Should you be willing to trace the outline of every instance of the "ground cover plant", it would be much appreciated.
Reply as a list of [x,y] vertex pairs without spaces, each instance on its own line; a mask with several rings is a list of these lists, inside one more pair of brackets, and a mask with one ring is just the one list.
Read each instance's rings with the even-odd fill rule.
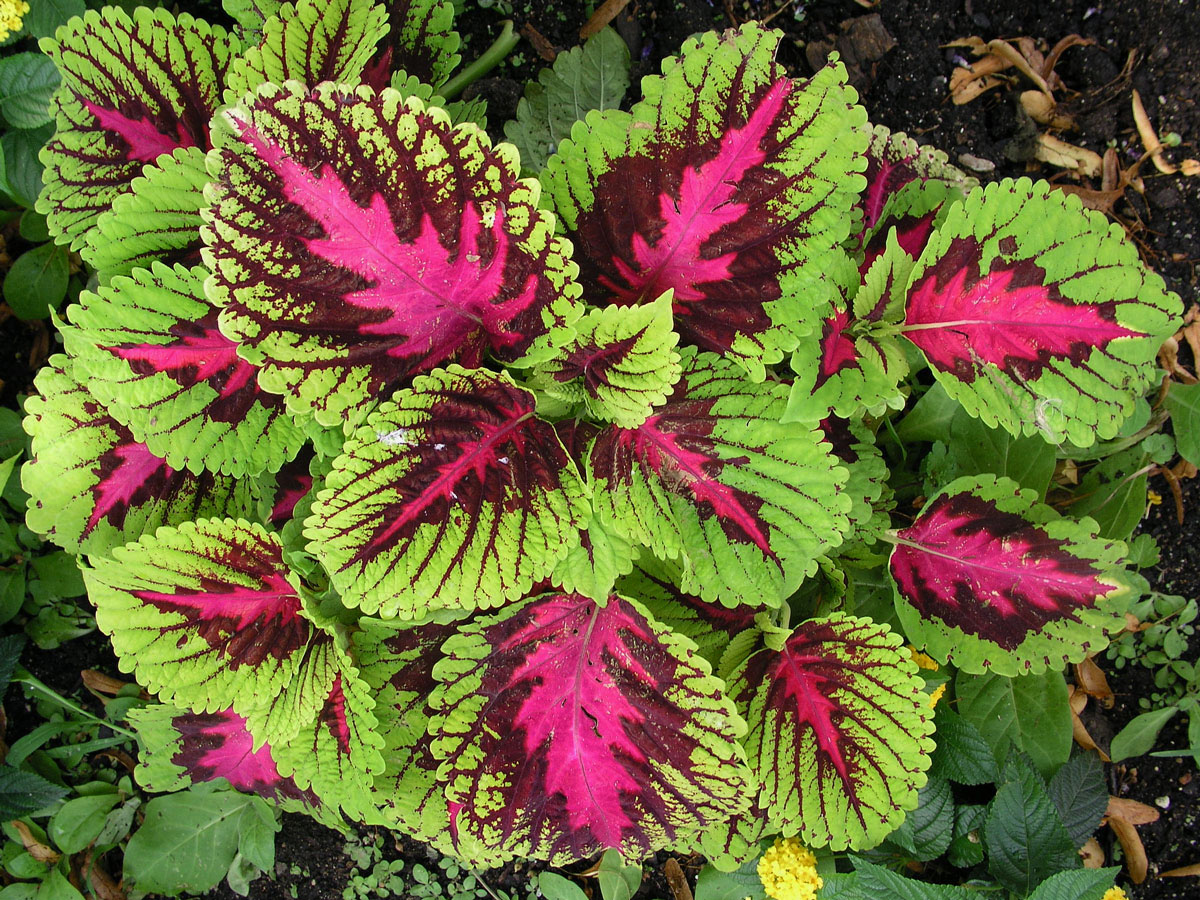
[[[917,806],[935,743],[931,696],[946,679],[922,676],[906,643],[957,669],[957,700],[1054,681],[1063,666],[1104,648],[1132,600],[1121,541],[1094,519],[1061,516],[1045,503],[1057,459],[1136,435],[1158,345],[1177,328],[1181,306],[1102,217],[1028,179],[977,187],[940,155],[868,124],[839,64],[794,81],[773,61],[777,35],[754,25],[691,40],[624,112],[616,90],[563,135],[552,78],[509,132],[529,153],[487,139],[478,105],[444,105],[439,96],[457,60],[447,3],[347,3],[240,10],[238,35],[160,10],[88,12],[44,46],[63,72],[40,207],[53,234],[95,266],[100,284],[68,312],[64,353],[41,376],[28,408],[35,460],[23,470],[31,528],[81,556],[90,597],[124,667],[164,702],[132,715],[145,745],[142,779],[155,790],[221,777],[291,808],[398,828],[478,866],[518,855],[564,863],[614,847],[633,860],[665,847],[702,850],[718,867],[735,868],[776,832],[833,850],[875,847]],[[1064,761],[1028,734],[1029,767],[993,777],[1030,793]],[[904,461],[905,444],[971,433],[981,455],[933,453],[919,469]],[[605,64],[600,44],[571,65]]]

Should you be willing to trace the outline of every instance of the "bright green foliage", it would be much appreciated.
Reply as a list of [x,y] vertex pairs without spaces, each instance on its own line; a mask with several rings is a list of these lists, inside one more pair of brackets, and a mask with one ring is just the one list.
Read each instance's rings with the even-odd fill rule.
[[561,142],[569,137],[574,123],[584,119],[589,112],[619,108],[629,85],[629,51],[623,39],[611,28],[606,27],[580,47],[558,54],[552,67],[541,71],[536,82],[528,82],[515,119],[505,124],[505,137],[518,148],[524,166],[534,172],[540,171]]

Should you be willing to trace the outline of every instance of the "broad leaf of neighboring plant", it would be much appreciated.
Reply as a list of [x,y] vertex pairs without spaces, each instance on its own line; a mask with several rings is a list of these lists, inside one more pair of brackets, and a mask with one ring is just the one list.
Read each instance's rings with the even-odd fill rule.
[[362,419],[377,399],[405,385],[413,375],[454,359],[475,367],[486,353],[531,364],[551,355],[551,332],[580,315],[568,244],[554,236],[553,216],[537,210],[537,183],[517,181],[515,154],[507,144],[492,148],[485,134],[469,124],[453,129],[444,111],[386,89],[379,95],[325,83],[311,90],[293,83],[260,87],[255,104],[224,111],[213,126],[219,180],[209,186],[205,259],[213,273],[207,291],[223,309],[222,328],[241,343],[241,353],[263,367],[259,381],[269,390],[287,395],[291,407],[313,410],[324,426]]
[[73,19],[40,45],[58,67],[64,78],[51,106],[57,117],[57,131],[44,150],[44,186],[36,208],[47,215],[51,231],[61,243],[69,240],[73,249],[82,249],[89,231],[148,163],[181,147],[209,148],[209,120],[220,105],[225,76],[237,42],[222,29],[181,13],[177,20],[164,9],[136,7],[131,16],[118,7],[106,7]]
[[792,81],[774,58],[779,35],[750,23],[721,37],[713,33],[685,44],[680,59],[663,61],[664,75],[643,79],[644,98],[629,114],[613,110],[590,115],[549,161],[541,180],[576,245],[580,277],[590,297],[626,306],[650,301],[671,289],[681,342],[732,356],[757,380],[819,322],[833,291],[818,261],[850,235],[851,210],[860,190],[865,117],[840,65],[827,66],[809,80]]
[[315,717],[306,719],[298,734],[276,748],[275,755],[281,775],[290,776],[301,789],[309,788],[331,807],[339,807],[353,818],[363,819],[376,807],[371,786],[384,769],[384,761],[381,751],[384,745],[373,710],[375,701],[367,684],[363,681],[345,653],[330,640],[322,645],[335,676],[321,696],[323,700]]
[[974,674],[989,670],[1008,676],[1059,668],[1104,648],[1107,634],[1122,629],[1128,589],[1122,576],[1125,544],[1098,538],[1094,521],[1065,519],[1011,479],[969,475],[954,481],[928,503],[911,526],[898,532],[889,568],[897,591],[897,610],[908,639],[935,658]]
[[596,438],[587,460],[595,512],[604,526],[652,549],[659,557],[683,559],[682,590],[732,606],[742,603],[779,605],[816,566],[816,558],[841,543],[851,502],[842,490],[846,477],[816,429],[778,423],[786,403],[787,387],[774,381],[754,386],[734,362],[686,347],[682,352],[683,376],[668,402],[634,430],[610,426]]
[[297,454],[305,436],[287,412],[282,397],[259,389],[255,368],[237,354],[237,345],[220,332],[217,309],[205,298],[203,287],[208,272],[200,267],[191,270],[155,263],[152,270],[136,269],[132,277],[120,276],[94,294],[85,292],[69,314],[78,331],[68,339],[68,348],[77,354],[77,366],[89,375],[88,387],[135,436],[174,467],[198,471],[205,469],[241,476],[277,470]]
[[296,4],[287,3],[264,25],[258,45],[247,48],[230,66],[226,81],[225,102],[236,103],[246,93],[267,82],[279,84],[294,79],[311,87],[325,80],[351,85],[358,84],[377,44],[387,31],[387,16],[383,7],[372,0],[297,0]]
[[444,760],[438,772],[451,803],[462,805],[455,820],[458,833],[476,836],[487,846],[560,865],[615,847],[628,859],[640,859],[668,845],[679,831],[694,831],[725,820],[745,807],[748,776],[739,739],[745,727],[691,641],[657,623],[636,603],[613,595],[603,607],[580,595],[552,594],[530,599],[466,626],[446,643],[433,675],[442,685],[431,695],[433,753]]
[[250,516],[256,504],[249,482],[218,474],[176,470],[135,439],[130,431],[110,416],[103,405],[80,385],[66,356],[52,357],[36,378],[37,394],[27,400],[25,428],[32,437],[32,459],[22,470],[22,485],[31,497],[26,519],[30,529],[72,552],[103,554],[164,525],[175,525],[202,516]]
[[245,719],[231,710],[202,713],[192,713],[169,704],[156,704],[131,711],[128,720],[137,730],[143,747],[136,772],[138,783],[152,792],[170,792],[184,789],[192,784],[226,778],[234,789],[259,795],[267,799],[312,811],[320,806],[313,792],[299,789],[293,780],[280,775],[269,744],[263,743],[257,747]]
[[867,187],[858,205],[864,215],[863,232],[874,231],[885,216],[885,209],[891,199],[909,184],[939,182],[963,195],[978,186],[978,181],[951,164],[943,151],[919,145],[906,134],[892,131],[883,126],[875,125],[868,128],[870,137],[866,152],[867,165],[865,173]]
[[461,37],[453,29],[454,7],[451,0],[386,0],[389,29],[380,63],[392,72],[403,70],[435,88],[440,88],[448,79],[460,62]]
[[506,375],[454,366],[415,379],[413,386],[380,407],[344,446],[305,526],[310,550],[321,560],[345,603],[369,613],[417,621],[438,608],[490,608],[524,596],[535,583],[546,577],[588,520],[587,490],[552,426],[534,417],[535,397]]
[[730,678],[730,693],[750,725],[745,744],[752,769],[763,784],[760,800],[772,825],[812,846],[861,849],[875,846],[903,820],[904,811],[915,808],[933,747],[933,724],[917,670],[899,635],[883,625],[838,613],[824,619],[810,620],[797,627],[780,650],[765,648],[752,655]]
[[115,275],[130,275],[136,267],[149,268],[155,260],[168,265],[180,264],[190,268],[200,263],[201,210],[205,205],[203,190],[209,179],[205,166],[205,150],[193,146],[176,149],[172,154],[161,156],[156,165],[145,167],[141,176],[131,180],[129,192],[115,197],[110,210],[101,215],[80,252],[83,258],[96,269],[101,284],[108,284]]
[[523,168],[536,172],[542,170],[561,142],[570,137],[572,126],[593,110],[618,109],[629,86],[630,55],[627,45],[614,29],[607,26],[581,46],[558,54],[551,68],[542,69],[537,80],[526,83],[524,96],[518,104],[515,119],[505,123],[505,137],[519,149]]
[[831,413],[842,418],[862,418],[864,411],[880,416],[890,408],[902,408],[905,398],[898,385],[909,369],[903,346],[894,336],[882,331],[863,329],[855,292],[873,291],[876,286],[885,290],[896,274],[887,261],[871,268],[866,283],[859,287],[859,273],[853,259],[838,249],[826,256],[824,267],[831,283],[836,285],[840,294],[833,299],[831,312],[824,318],[816,334],[801,338],[791,357],[791,367],[795,375],[783,421],[810,422],[822,420]]
[[330,640],[304,616],[298,586],[284,562],[278,538],[258,525],[232,519],[203,519],[143,536],[140,541],[112,551],[111,557],[92,557],[84,575],[100,629],[110,635],[123,671],[135,672],[139,683],[165,700],[199,713],[230,709],[249,719],[257,740],[274,742],[294,734],[303,723],[314,718],[335,675],[320,657]]
[[670,292],[652,303],[633,307],[612,306],[592,311],[575,324],[576,336],[556,357],[539,369],[537,386],[559,399],[583,403],[594,418],[628,428],[635,428],[645,422],[655,407],[663,403],[680,377],[679,354],[674,350],[679,336],[674,332]]
[[1155,355],[1163,340],[1174,331],[1181,311],[1180,298],[1166,291],[1161,277],[1148,271],[1138,258],[1135,246],[1101,214],[1083,209],[1077,197],[1022,179],[1001,181],[975,191],[951,208],[943,225],[935,231],[910,275],[903,334],[921,349],[948,394],[991,427],[998,425],[1014,434],[1041,434],[1052,443],[1068,439],[1080,448],[1114,436],[1153,375]]
[[636,563],[631,572],[617,581],[617,592],[623,596],[636,597],[656,621],[689,638],[696,643],[699,654],[708,661],[714,672],[720,673],[719,663],[734,636],[754,627],[758,608],[751,605],[741,605],[731,609],[718,604],[708,603],[693,595],[681,591],[678,586],[682,574],[677,561],[664,561],[647,554]]

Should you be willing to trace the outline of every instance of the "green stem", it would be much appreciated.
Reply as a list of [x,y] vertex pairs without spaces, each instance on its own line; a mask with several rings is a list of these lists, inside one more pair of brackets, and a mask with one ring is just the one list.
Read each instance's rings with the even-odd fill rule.
[[97,717],[83,708],[59,694],[23,668],[17,668],[12,681],[23,684],[65,709],[73,712],[93,722],[132,739],[137,740],[136,733],[119,725]]
[[520,35],[513,32],[513,24],[511,20],[501,22],[503,29],[501,33],[483,54],[444,85],[438,92],[447,101],[457,98],[465,88],[481,78],[499,64],[513,49],[520,40]]

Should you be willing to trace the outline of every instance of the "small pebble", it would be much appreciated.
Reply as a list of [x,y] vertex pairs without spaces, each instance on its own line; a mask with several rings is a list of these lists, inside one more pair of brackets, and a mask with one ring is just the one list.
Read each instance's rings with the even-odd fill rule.
[[1155,799],[1155,805],[1164,810],[1166,810],[1170,807],[1171,801],[1169,796],[1165,795]]
[[963,153],[958,156],[958,162],[964,167],[971,171],[983,174],[990,173],[994,171],[996,167],[995,163],[989,160],[981,158],[969,153]]

